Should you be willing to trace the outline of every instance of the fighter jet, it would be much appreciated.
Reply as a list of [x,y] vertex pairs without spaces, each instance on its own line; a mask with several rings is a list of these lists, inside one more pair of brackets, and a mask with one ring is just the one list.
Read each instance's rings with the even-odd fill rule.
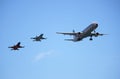
[[41,34],[38,36],[30,38],[35,40],[32,41],[41,41],[43,39],[48,39],[43,37],[44,34]]
[[89,40],[93,40],[92,37],[95,36],[93,37],[102,36],[106,34],[101,34],[95,31],[95,30],[98,26],[98,23],[94,23],[96,22],[92,23],[86,28],[81,32],[75,32],[74,29],[72,33],[70,33],[56,32],[58,34],[68,35],[72,35],[73,37],[73,39],[66,39],[64,40],[71,41],[75,42],[80,41],[85,38],[87,37],[91,37],[90,38]]
[[7,47],[12,49],[10,50],[19,50],[19,48],[24,48],[24,46],[20,46],[21,43],[19,41],[17,44],[9,47]]

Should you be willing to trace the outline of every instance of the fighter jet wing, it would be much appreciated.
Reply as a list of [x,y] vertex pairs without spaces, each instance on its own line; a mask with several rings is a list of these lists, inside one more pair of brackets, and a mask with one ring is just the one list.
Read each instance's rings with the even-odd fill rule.
[[68,33],[56,32],[58,34],[69,35],[76,35],[78,33]]

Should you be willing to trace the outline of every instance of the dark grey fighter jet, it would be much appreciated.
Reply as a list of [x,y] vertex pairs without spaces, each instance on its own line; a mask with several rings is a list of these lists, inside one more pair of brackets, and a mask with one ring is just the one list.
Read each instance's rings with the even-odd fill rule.
[[43,37],[44,34],[41,34],[38,36],[30,38],[35,40],[32,41],[41,41],[43,39],[48,39]]
[[19,50],[19,48],[24,48],[24,46],[20,46],[21,43],[19,41],[17,44],[9,47],[7,47],[12,49],[10,50]]

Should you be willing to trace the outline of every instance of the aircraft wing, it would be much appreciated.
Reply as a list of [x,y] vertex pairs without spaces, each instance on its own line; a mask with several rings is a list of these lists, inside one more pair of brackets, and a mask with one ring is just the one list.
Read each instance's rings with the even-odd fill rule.
[[10,46],[7,48],[13,48],[15,46]]
[[108,35],[106,34],[101,34],[97,32],[98,33],[91,33],[91,35],[96,37],[99,36]]
[[58,34],[69,35],[76,35],[76,33],[67,33],[59,32],[55,32]]
[[73,39],[63,39],[66,41],[76,41]]
[[36,37],[32,37],[29,39],[36,39]]

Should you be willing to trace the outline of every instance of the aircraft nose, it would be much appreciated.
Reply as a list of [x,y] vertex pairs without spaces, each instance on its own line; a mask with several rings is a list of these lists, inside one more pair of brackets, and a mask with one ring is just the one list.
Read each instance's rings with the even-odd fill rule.
[[98,27],[98,23],[97,22],[93,22],[93,25],[97,28]]
[[94,26],[97,28],[98,27],[98,23],[94,23]]
[[97,28],[98,26],[97,22],[96,24],[95,24]]

